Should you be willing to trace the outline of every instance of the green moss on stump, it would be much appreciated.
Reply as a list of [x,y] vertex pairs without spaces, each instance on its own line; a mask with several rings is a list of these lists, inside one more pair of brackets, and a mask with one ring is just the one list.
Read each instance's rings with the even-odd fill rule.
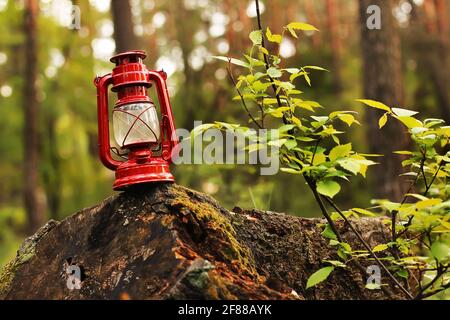
[[[193,191],[175,184],[171,190],[175,196],[171,204],[176,207],[184,207],[192,213],[198,221],[200,221],[207,225],[207,228],[212,229],[212,232],[217,232],[222,234],[221,239],[225,239],[227,243],[219,254],[221,254],[227,261],[237,263],[237,267],[245,271],[250,275],[257,276],[256,270],[254,266],[253,259],[248,249],[241,246],[236,237],[236,232],[231,223],[218,209],[214,207],[212,203],[208,201],[196,201],[186,193]],[[193,193],[200,197],[204,197],[206,196],[199,193]]]

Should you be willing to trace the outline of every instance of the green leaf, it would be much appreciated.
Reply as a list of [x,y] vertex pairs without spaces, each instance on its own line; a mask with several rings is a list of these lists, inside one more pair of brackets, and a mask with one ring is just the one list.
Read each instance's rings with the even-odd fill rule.
[[260,45],[259,49],[263,54],[268,55],[269,55],[269,53],[267,49],[261,46]]
[[294,29],[290,28],[287,27],[287,29],[293,37],[298,39],[298,37]]
[[289,131],[295,128],[296,126],[292,124],[289,124],[281,126],[278,130],[280,133],[284,133]]
[[308,137],[297,137],[297,140],[305,142],[309,142],[316,141],[316,139]]
[[254,45],[261,45],[262,43],[262,31],[260,30],[257,30],[250,32],[249,37],[251,41],[252,41]]
[[281,70],[278,69],[274,67],[270,67],[269,69],[268,67],[267,74],[272,78],[278,78],[282,76],[282,74]]
[[387,122],[388,119],[387,114],[386,112],[381,118],[380,116],[379,123],[379,127],[380,129],[384,127]]
[[365,288],[371,290],[375,290],[380,289],[380,285],[376,283],[370,283],[366,284]]
[[302,71],[297,73],[291,74],[291,75],[289,79],[291,82],[295,80],[298,77],[303,76],[306,72],[304,71]]
[[307,85],[311,86],[311,81],[309,76],[308,73],[304,73],[303,75],[305,79],[305,81],[309,84]]
[[[266,105],[273,105],[278,103],[278,100],[275,98],[264,98],[263,100],[263,104]],[[280,99],[280,100],[282,103],[286,101],[284,99]]]
[[354,123],[355,123],[355,117],[353,115],[349,114],[341,114],[337,116],[342,122],[346,123],[349,127]]
[[286,69],[282,69],[284,70],[291,74],[295,74],[300,72],[300,69],[296,68],[284,68]]
[[336,235],[331,228],[329,224],[327,224],[321,234],[326,238],[331,239],[332,239],[336,240],[337,236]]
[[429,199],[420,201],[415,204],[415,207],[420,210],[429,207],[442,203],[442,199],[436,198],[434,199]]
[[[244,56],[248,61],[251,67],[256,67],[263,66],[265,65],[264,61],[257,59],[254,58],[248,55],[244,54]],[[254,75],[250,75],[248,76],[252,76]]]
[[431,249],[431,253],[434,258],[435,258],[440,262],[449,258],[450,254],[450,248],[448,244],[444,242],[440,241],[436,241],[432,244]]
[[273,140],[269,142],[268,141],[268,145],[273,146],[280,148],[283,145],[289,140],[286,139],[276,139],[278,140]]
[[335,161],[336,159],[349,156],[352,149],[352,145],[351,143],[347,143],[349,144],[339,145],[333,148],[330,152],[329,157],[331,161]]
[[223,56],[212,56],[212,58],[220,60],[236,65],[248,68],[251,66],[247,63],[237,59]]
[[264,83],[259,80],[255,81],[254,81],[251,86],[257,92],[264,92],[268,89],[267,88],[271,86],[271,83],[267,82],[264,82]]
[[328,72],[330,71],[326,69],[318,66],[308,65],[310,66],[304,66],[303,69],[310,69],[322,71],[326,71]]
[[289,23],[286,27],[289,29],[297,30],[310,31],[319,31],[317,28],[312,25],[307,23],[297,22],[291,22],[293,23]]
[[399,150],[401,151],[394,151],[393,153],[401,155],[411,155],[414,153],[410,151],[405,151]]
[[349,158],[344,158],[346,159],[341,160],[338,162],[339,166],[340,166],[347,171],[348,171],[356,175],[360,172],[361,168],[361,166],[357,160]]
[[307,286],[306,287],[307,289],[316,285],[322,282],[328,278],[328,277],[334,269],[334,266],[329,266],[320,269],[314,273],[310,276],[307,282]]
[[290,139],[292,140],[287,140],[284,144],[285,147],[289,150],[290,150],[296,147],[297,146],[297,142],[298,141]]
[[313,165],[316,166],[321,164],[325,162],[326,162],[326,155],[322,153],[317,153],[319,154],[316,154],[313,161]]
[[299,174],[303,173],[301,171],[290,168],[281,168],[280,171],[293,174]]
[[392,111],[398,116],[407,116],[407,117],[416,115],[418,112],[405,109],[399,108],[392,108]]
[[267,26],[266,35],[268,41],[280,44],[282,40],[282,36],[278,34],[272,34],[269,28]]
[[403,123],[404,125],[410,129],[417,127],[421,127],[423,126],[422,122],[412,117],[408,116],[397,116],[397,119]]
[[372,100],[366,99],[358,99],[355,101],[361,102],[367,105],[368,106],[379,109],[387,111],[390,113],[391,111],[391,109],[386,105],[380,102]]
[[317,183],[317,191],[321,194],[329,197],[332,198],[337,194],[338,194],[341,188],[339,184],[336,182],[331,180],[327,180],[325,181],[321,181]]
[[268,111],[267,114],[269,114],[274,117],[279,118],[283,117],[284,113],[285,112],[291,109],[289,108],[291,107],[280,107],[276,109]]
[[368,210],[360,208],[352,208],[351,211],[353,211],[357,213],[372,217],[374,217],[377,215]]
[[191,139],[194,139],[197,135],[201,134],[205,131],[216,126],[216,124],[214,123],[207,123],[195,127],[191,132]]
[[374,252],[380,252],[385,250],[388,249],[388,245],[386,244],[380,244],[376,246],[371,250]]
[[403,278],[408,279],[409,277],[409,273],[407,269],[403,268],[396,272],[397,275]]
[[346,266],[343,262],[336,260],[324,260],[324,262],[329,263],[336,267],[340,267],[345,268]]

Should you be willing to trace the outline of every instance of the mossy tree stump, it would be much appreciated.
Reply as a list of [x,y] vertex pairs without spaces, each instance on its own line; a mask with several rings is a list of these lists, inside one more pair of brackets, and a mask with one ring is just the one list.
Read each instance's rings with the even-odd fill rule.
[[[314,272],[325,265],[324,259],[337,260],[336,251],[321,235],[321,228],[317,225],[325,223],[322,219],[306,219],[273,212],[236,209],[231,213],[210,197],[174,184],[156,184],[125,192],[109,198],[98,205],[81,211],[60,222],[51,221],[23,243],[15,260],[11,261],[0,273],[0,298],[5,299],[403,299],[401,292],[384,276],[383,281],[386,285],[383,291],[365,289],[367,273],[351,264],[346,268],[339,268],[324,282],[313,288],[306,289],[307,278]],[[386,241],[387,232],[378,219],[360,219],[354,223],[370,245]],[[67,269],[70,265],[80,269],[80,288],[69,290]],[[339,225],[344,238],[354,248],[361,248],[353,234],[343,225]],[[359,261],[364,267],[374,262]]]

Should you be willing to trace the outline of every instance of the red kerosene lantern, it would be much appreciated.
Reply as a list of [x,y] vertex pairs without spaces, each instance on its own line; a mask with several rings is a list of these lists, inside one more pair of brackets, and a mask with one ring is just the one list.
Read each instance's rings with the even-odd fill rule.
[[[154,182],[167,181],[175,181],[169,170],[172,153],[178,142],[175,131],[174,121],[166,84],[167,74],[163,71],[149,71],[142,62],[146,55],[144,51],[130,51],[113,56],[110,61],[116,64],[112,72],[94,80],[97,88],[98,126],[99,153],[102,163],[108,168],[115,171],[116,179],[113,186],[114,190],[122,190],[132,185]],[[118,98],[113,109],[113,126],[114,136],[119,148],[111,147],[109,129],[108,88],[112,84],[112,91],[117,93]],[[160,121],[155,107],[147,92],[153,83],[156,87],[160,108]],[[115,160],[111,154],[112,150],[125,161]]]

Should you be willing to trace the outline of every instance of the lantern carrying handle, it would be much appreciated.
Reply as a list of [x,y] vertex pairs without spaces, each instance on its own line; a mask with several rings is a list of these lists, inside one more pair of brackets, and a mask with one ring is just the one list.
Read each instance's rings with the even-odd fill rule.
[[111,72],[101,77],[95,77],[94,83],[97,88],[97,101],[98,123],[98,137],[99,155],[100,159],[105,166],[112,170],[116,169],[123,163],[112,158],[110,151],[109,117],[108,102],[108,86],[113,83],[113,78]]
[[[161,140],[162,147],[163,153],[162,155],[165,160],[171,162],[172,156],[176,152],[178,144],[178,140],[175,129],[174,119],[170,102],[169,97],[168,91],[166,83],[167,74],[163,71],[157,71],[149,70],[148,73],[149,81],[155,84],[156,89],[161,110],[162,120],[162,130],[167,130],[166,132],[162,131]],[[166,134],[166,139],[164,134]]]

